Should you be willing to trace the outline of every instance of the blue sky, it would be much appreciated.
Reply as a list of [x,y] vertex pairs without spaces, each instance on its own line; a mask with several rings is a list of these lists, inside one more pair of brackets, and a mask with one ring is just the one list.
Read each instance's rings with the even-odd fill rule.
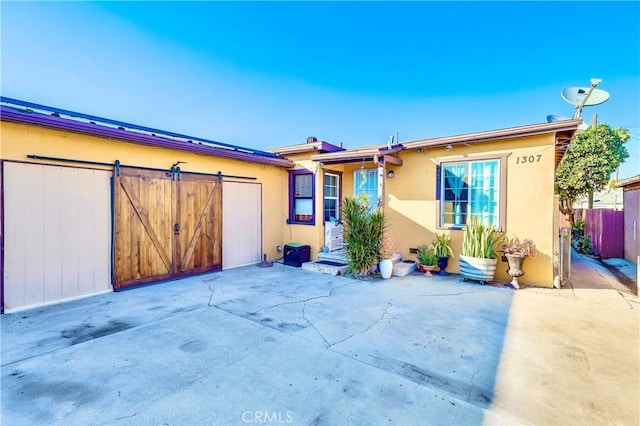
[[0,9],[2,23],[1,92],[5,96],[258,149],[305,142],[309,136],[350,147],[382,143],[397,133],[401,141],[457,134],[544,122],[547,115],[573,116],[573,107],[559,96],[563,87],[588,86],[591,77],[603,78],[599,87],[612,95],[605,104],[584,108],[583,117],[588,123],[596,112],[600,122],[628,128],[632,136],[627,146],[632,156],[621,169],[621,178],[640,173],[640,2],[441,2],[226,2],[1,2]]

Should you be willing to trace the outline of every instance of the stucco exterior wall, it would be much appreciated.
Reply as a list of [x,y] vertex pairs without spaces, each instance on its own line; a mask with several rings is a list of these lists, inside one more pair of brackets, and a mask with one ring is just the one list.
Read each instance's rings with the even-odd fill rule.
[[[119,160],[122,165],[165,169],[169,170],[174,163],[181,161],[186,162],[179,165],[182,172],[215,173],[221,172],[228,175],[255,177],[257,182],[262,183],[262,209],[263,251],[271,259],[277,257],[276,246],[282,244],[286,212],[281,201],[287,198],[287,169],[278,167],[198,154],[185,151],[159,148],[132,143],[121,140],[109,139],[72,132],[56,130],[40,126],[3,121],[0,123],[1,159],[28,162],[37,162],[26,158],[30,154],[51,157],[110,163]],[[110,169],[105,167],[68,163],[57,163],[58,165]],[[47,160],[47,164],[57,164]]]
[[323,205],[324,187],[323,182],[324,172],[338,172],[342,177],[342,197],[345,196],[345,188],[354,184],[345,182],[346,177],[344,165],[336,165],[322,166],[318,163],[309,159],[314,152],[310,153],[288,154],[286,157],[295,163],[295,167],[290,170],[298,170],[305,169],[314,173],[315,195],[314,214],[315,212],[315,225],[299,224],[291,224],[287,223],[289,208],[289,200],[288,177],[284,181],[284,193],[282,201],[282,206],[284,214],[282,221],[284,225],[282,237],[283,245],[292,242],[310,245],[311,251],[311,261],[317,260],[317,254],[325,244],[324,237]]
[[[455,273],[459,272],[459,255],[461,251],[463,230],[438,229],[438,215],[436,199],[436,164],[438,160],[473,160],[474,156],[497,155],[507,155],[506,180],[506,232],[510,237],[531,238],[540,252],[536,257],[526,260],[524,267],[525,274],[519,281],[523,283],[549,287],[553,287],[553,251],[556,232],[553,227],[554,215],[553,177],[554,173],[554,136],[550,134],[540,136],[455,146],[448,152],[444,147],[400,152],[399,156],[403,161],[403,166],[388,166],[388,170],[394,170],[394,178],[385,177],[386,197],[385,206],[389,221],[389,229],[404,259],[415,259],[414,255],[409,255],[409,249],[433,240],[436,232],[450,235],[455,258],[450,260],[448,270]],[[495,278],[509,281],[506,262],[499,261]],[[530,155],[534,157],[534,162],[529,162]]]

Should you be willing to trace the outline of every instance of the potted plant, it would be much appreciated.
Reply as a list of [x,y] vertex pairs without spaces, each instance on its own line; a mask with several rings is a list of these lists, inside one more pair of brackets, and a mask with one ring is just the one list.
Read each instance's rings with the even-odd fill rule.
[[427,276],[432,276],[431,271],[434,270],[437,263],[437,258],[432,249],[429,245],[423,244],[418,247],[417,255],[416,253],[417,261],[417,268]]
[[433,252],[437,258],[437,264],[439,268],[438,275],[448,275],[445,269],[448,265],[449,256],[453,257],[453,251],[450,245],[450,237],[445,234],[440,234],[436,233],[435,235],[436,239],[431,243],[431,248]]
[[524,274],[522,267],[524,260],[528,257],[532,257],[537,254],[537,250],[532,240],[526,239],[520,242],[518,238],[506,239],[501,245],[501,250],[507,259],[508,261],[509,268],[507,272],[512,278],[511,285],[516,289],[520,289],[519,285],[518,278]]
[[384,235],[381,247],[380,255],[381,257],[379,264],[380,270],[381,275],[383,279],[387,279],[391,278],[393,270],[393,258],[395,254],[395,244],[392,238],[388,235]]
[[495,249],[504,237],[502,233],[495,230],[492,224],[484,225],[477,216],[467,222],[463,238],[462,251],[460,257],[460,270],[464,279],[476,280],[484,284],[494,279],[497,262],[495,255]]

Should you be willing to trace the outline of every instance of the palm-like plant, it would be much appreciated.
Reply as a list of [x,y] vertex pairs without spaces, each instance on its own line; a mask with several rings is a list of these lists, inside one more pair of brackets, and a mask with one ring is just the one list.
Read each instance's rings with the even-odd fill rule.
[[438,257],[445,257],[449,256],[454,257],[453,251],[450,245],[450,237],[445,234],[439,234],[435,233],[436,239],[431,243],[431,247],[434,254]]
[[371,266],[375,265],[380,257],[386,223],[385,215],[383,209],[377,209],[370,212],[369,206],[366,197],[345,197],[343,205],[342,214],[345,231],[346,252],[349,263],[347,273],[363,276],[369,275]]
[[502,232],[495,231],[493,225],[484,225],[477,216],[467,222],[463,238],[462,251],[463,256],[489,259],[494,258],[496,247],[501,242],[504,237]]

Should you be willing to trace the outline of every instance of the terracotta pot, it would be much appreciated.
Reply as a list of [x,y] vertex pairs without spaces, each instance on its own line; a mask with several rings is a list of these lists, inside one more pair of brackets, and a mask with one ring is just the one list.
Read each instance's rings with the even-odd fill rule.
[[432,276],[431,272],[435,270],[436,266],[429,266],[421,264],[419,262],[416,264],[419,271],[424,273],[425,276]]

